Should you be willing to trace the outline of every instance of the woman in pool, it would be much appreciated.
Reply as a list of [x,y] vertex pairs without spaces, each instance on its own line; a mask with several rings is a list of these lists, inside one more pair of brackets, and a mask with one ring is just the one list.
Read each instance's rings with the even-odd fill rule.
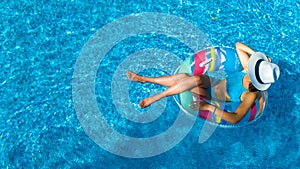
[[249,47],[237,41],[236,46],[236,50],[243,67],[242,71],[231,74],[226,77],[226,79],[220,80],[210,77],[204,74],[199,76],[191,76],[184,73],[171,76],[157,77],[156,78],[141,76],[130,71],[127,72],[127,75],[130,80],[138,82],[149,82],[169,87],[168,89],[154,96],[143,99],[140,103],[140,107],[143,108],[147,107],[154,102],[159,100],[162,98],[183,92],[187,90],[191,91],[191,92],[202,96],[208,99],[212,99],[212,98],[207,90],[212,86],[215,94],[216,98],[222,101],[236,101],[241,102],[240,106],[232,113],[227,112],[216,107],[204,101],[193,101],[190,106],[193,109],[208,110],[225,120],[234,124],[238,123],[245,115],[255,100],[261,96],[257,91],[264,91],[268,89],[272,83],[274,83],[279,77],[280,72],[279,68],[276,64],[272,63],[270,58],[268,58],[263,54],[259,52],[255,52]]

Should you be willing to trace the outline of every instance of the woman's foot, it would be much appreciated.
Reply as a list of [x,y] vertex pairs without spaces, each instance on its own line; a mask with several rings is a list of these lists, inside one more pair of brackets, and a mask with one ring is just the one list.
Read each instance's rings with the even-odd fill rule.
[[151,98],[146,98],[142,100],[139,105],[140,105],[141,108],[145,108],[151,105],[153,102]]
[[143,77],[144,76],[141,76],[137,74],[130,71],[127,71],[126,74],[128,78],[129,79],[136,82],[140,82],[144,83],[145,81]]

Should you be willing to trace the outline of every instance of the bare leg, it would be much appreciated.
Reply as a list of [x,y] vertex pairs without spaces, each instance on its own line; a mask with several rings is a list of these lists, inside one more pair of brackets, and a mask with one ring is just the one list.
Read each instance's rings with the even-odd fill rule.
[[[216,97],[216,98],[213,99],[217,99],[221,101],[230,101],[230,98],[227,93],[226,86],[226,80],[221,80],[217,82],[217,84],[211,84],[211,92],[215,92],[214,93]],[[211,101],[212,97],[208,92],[207,89],[199,87],[195,87],[190,90],[191,92],[204,97]],[[212,81],[210,82],[212,83]]]
[[215,94],[218,100],[219,99],[221,101],[228,101],[230,100],[230,96],[229,98],[226,88],[226,80],[223,80],[215,86],[214,89]]
[[199,87],[195,87],[191,89],[190,88],[190,92],[191,92],[198,95],[202,96],[209,100],[211,100],[211,97],[207,90],[207,89]]
[[178,80],[177,84],[173,85],[166,90],[156,95],[145,99],[140,102],[140,107],[143,108],[144,108],[150,105],[154,102],[160,100],[161,98],[169,96],[180,93],[184,91],[189,90],[196,87],[207,88],[210,86],[210,82],[209,77],[205,75],[200,75],[202,76],[193,76],[181,79]]
[[143,76],[137,74],[130,71],[129,71],[126,73],[128,78],[129,79],[133,81],[140,82],[145,83],[143,82],[148,82],[157,84],[165,86],[172,86],[176,84],[179,80],[185,78],[190,77],[190,76],[184,73],[172,75],[173,76],[169,76],[155,77],[155,78]]

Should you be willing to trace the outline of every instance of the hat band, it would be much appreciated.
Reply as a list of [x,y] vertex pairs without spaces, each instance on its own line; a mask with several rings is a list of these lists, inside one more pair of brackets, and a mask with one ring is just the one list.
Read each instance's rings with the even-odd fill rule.
[[256,64],[255,67],[255,75],[257,79],[258,82],[262,84],[264,84],[261,79],[259,75],[259,67],[262,61],[265,61],[263,59],[259,59]]

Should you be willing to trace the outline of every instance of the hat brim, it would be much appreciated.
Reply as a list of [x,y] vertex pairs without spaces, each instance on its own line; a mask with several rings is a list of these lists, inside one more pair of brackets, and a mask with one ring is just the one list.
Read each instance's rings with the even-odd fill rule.
[[261,60],[268,61],[268,59],[264,54],[260,52],[255,52],[257,53],[252,54],[248,62],[248,75],[253,85],[259,90],[263,91],[268,89],[271,85],[272,84],[263,84],[258,81],[255,74],[255,68],[257,61],[263,59]]

